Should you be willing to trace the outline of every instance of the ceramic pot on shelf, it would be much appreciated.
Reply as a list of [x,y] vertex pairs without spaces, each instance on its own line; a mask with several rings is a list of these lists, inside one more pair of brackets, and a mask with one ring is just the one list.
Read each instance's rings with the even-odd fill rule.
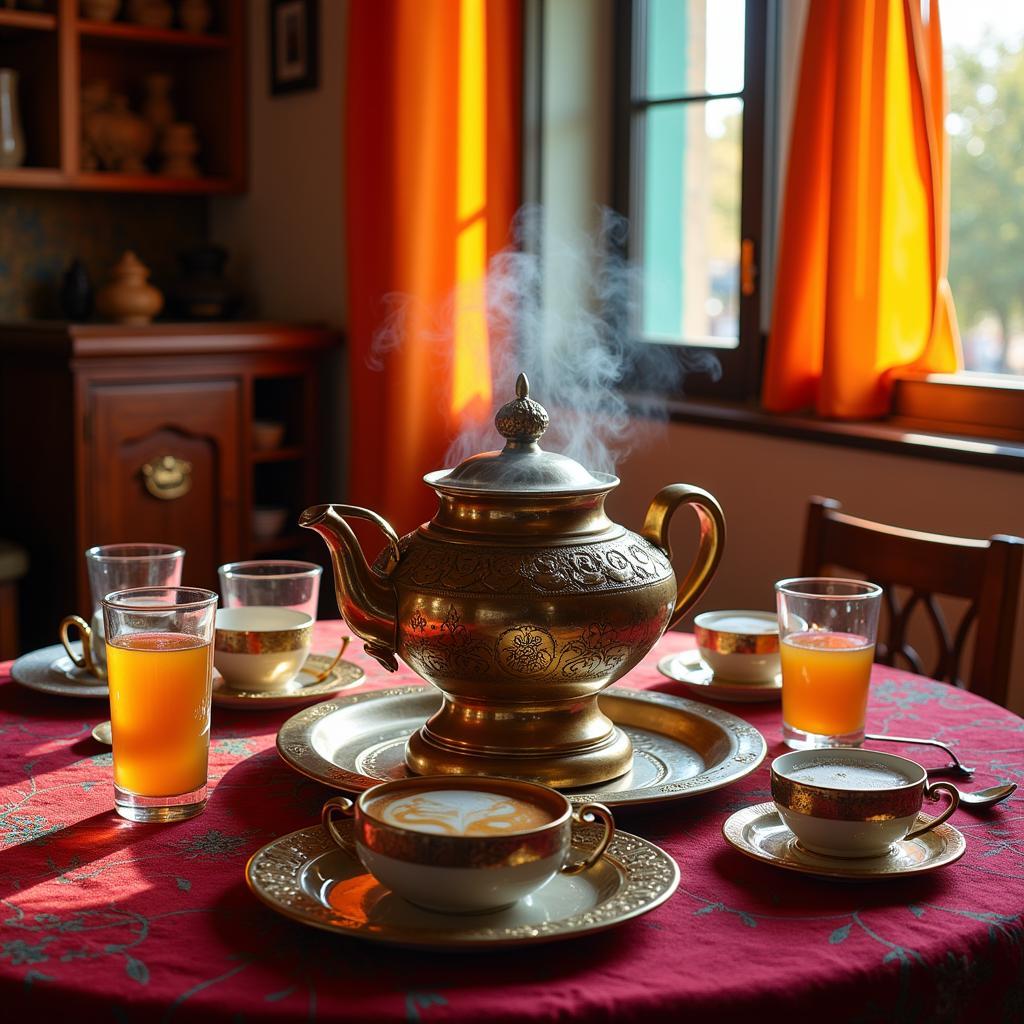
[[167,29],[171,27],[173,21],[174,11],[172,5],[166,0],[130,0],[128,11],[128,17],[132,22],[149,28],[162,29]]
[[95,299],[94,289],[86,268],[80,260],[74,259],[63,276],[60,294],[61,311],[70,321],[79,322],[87,320],[92,312]]
[[18,72],[9,68],[0,68],[0,168],[8,169],[19,167],[25,162],[25,142],[22,130],[18,102]]
[[178,10],[178,17],[183,30],[199,34],[206,32],[210,25],[212,18],[212,10],[207,0],[181,0]]
[[81,0],[80,12],[83,17],[90,20],[104,22],[113,21],[118,15],[121,5],[121,0]]
[[163,307],[163,294],[148,282],[150,272],[132,251],[126,251],[112,271],[110,281],[97,295],[97,309],[101,315],[117,323],[132,325],[142,325],[150,323]]
[[127,97],[121,95],[113,95],[108,102],[86,115],[83,124],[83,132],[101,167],[106,170],[132,174],[144,174],[149,172],[144,160],[153,147],[153,128],[145,119],[133,113],[128,107]]
[[96,79],[83,84],[80,97],[81,143],[80,163],[83,171],[92,171],[99,170],[101,166],[100,152],[105,121],[104,114],[109,111],[111,99],[110,85],[106,80]]

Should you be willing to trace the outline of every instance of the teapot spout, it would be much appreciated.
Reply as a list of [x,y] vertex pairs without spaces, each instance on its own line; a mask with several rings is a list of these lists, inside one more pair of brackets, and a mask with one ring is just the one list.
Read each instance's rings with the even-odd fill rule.
[[[364,641],[366,651],[389,671],[397,671],[396,649],[397,643],[397,597],[394,585],[387,579],[400,558],[399,541],[394,529],[381,517],[369,510],[354,506],[322,504],[307,508],[299,518],[298,525],[315,531],[323,538],[331,553],[338,607],[349,628]],[[383,574],[371,568],[354,533],[342,517],[346,515],[368,519],[384,532],[390,550]]]

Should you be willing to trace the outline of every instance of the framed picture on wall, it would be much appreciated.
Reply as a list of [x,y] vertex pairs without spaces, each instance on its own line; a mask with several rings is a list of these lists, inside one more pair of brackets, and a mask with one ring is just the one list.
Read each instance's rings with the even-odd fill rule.
[[315,89],[319,86],[319,33],[318,0],[269,0],[270,89],[272,96]]

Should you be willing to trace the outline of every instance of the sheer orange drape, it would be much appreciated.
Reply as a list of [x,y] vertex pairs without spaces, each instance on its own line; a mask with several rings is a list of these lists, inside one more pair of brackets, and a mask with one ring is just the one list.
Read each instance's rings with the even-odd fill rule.
[[765,408],[779,413],[813,407],[822,416],[852,418],[882,415],[887,411],[892,371],[899,369],[951,372],[961,368],[960,342],[952,298],[946,278],[948,255],[948,155],[944,128],[945,98],[938,2],[931,0],[927,23],[922,21],[919,0],[810,0],[791,140],[771,329],[766,356],[762,398]]
[[[423,473],[441,467],[447,445],[466,421],[485,415],[492,405],[487,327],[483,311],[483,277],[488,259],[508,242],[510,223],[519,201],[521,11],[519,0],[356,0],[350,5],[345,144],[349,300],[350,500],[382,513],[402,532],[431,517],[437,499],[421,481]],[[387,351],[380,353],[380,331],[397,304],[403,309]]]

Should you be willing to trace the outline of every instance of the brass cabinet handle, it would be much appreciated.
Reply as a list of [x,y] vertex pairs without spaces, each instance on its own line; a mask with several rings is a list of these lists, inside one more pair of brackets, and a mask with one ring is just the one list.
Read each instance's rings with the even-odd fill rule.
[[191,489],[192,483],[191,476],[192,464],[185,460],[179,459],[171,455],[164,455],[148,462],[140,468],[147,491],[154,497],[163,500],[172,500],[187,494]]

